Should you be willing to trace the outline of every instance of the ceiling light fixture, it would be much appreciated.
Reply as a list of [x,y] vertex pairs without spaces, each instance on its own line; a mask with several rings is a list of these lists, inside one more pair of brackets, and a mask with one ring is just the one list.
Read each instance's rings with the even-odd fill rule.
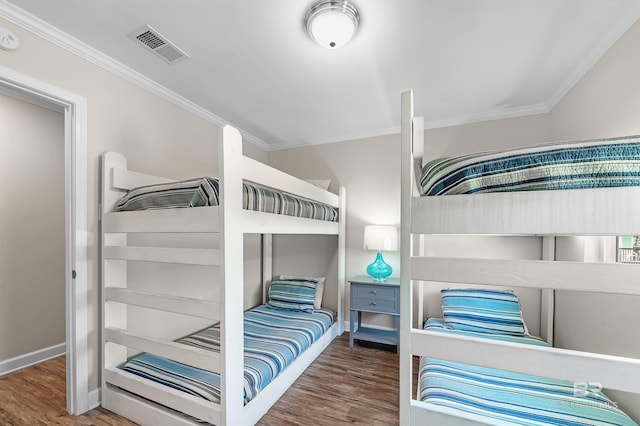
[[360,14],[357,8],[353,2],[346,0],[337,1],[335,0],[319,0],[312,4],[305,15],[304,24],[307,32],[312,39],[322,46],[329,49],[336,49],[345,45],[356,33],[359,27],[360,21]]

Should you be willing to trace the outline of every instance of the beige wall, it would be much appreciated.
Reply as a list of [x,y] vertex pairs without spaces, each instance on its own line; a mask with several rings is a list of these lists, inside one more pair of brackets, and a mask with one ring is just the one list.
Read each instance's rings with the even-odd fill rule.
[[[428,235],[425,239],[425,256],[508,259],[529,260],[540,260],[542,256],[542,239],[535,237],[521,237],[517,236],[509,237],[471,235],[462,236]],[[535,336],[540,336],[540,290],[528,288],[513,288],[521,301],[523,316],[529,332]],[[449,283],[432,283],[424,287],[424,306],[425,312],[424,319],[432,317],[442,317],[441,297],[439,293],[440,289],[455,287],[474,287],[466,285],[457,285]]]
[[324,235],[315,236],[299,235],[274,235],[273,270],[274,276],[287,275],[313,277],[326,277],[323,296],[322,307],[330,310],[337,311],[338,302],[337,279],[338,270],[337,243],[337,237]]
[[[480,151],[487,151],[543,144],[549,141],[549,123],[547,114],[538,114],[529,116],[489,121],[435,129],[430,129],[425,132],[425,159],[429,160],[438,157]],[[542,239],[535,237],[494,237],[472,236],[425,236],[425,254],[429,256],[494,258],[507,259],[542,259]],[[540,291],[535,289],[515,289],[521,301],[524,319],[531,333],[539,336],[540,326]],[[453,285],[441,283],[432,283],[424,288],[425,318],[442,316],[441,300],[439,290]]]
[[[640,44],[640,22],[636,22],[630,29],[559,103],[550,114],[550,137],[556,140],[569,140],[587,138],[609,137],[640,134],[640,75],[637,71],[640,66],[640,56],[637,51]],[[637,326],[640,322],[640,297],[558,292],[556,298],[557,309],[555,327],[556,344],[560,347],[640,358],[640,340],[630,336],[637,336]],[[609,390],[608,395],[637,420],[640,419],[640,397]],[[598,244],[597,240],[580,240],[572,243],[574,250],[564,254],[583,261],[589,254],[589,250]],[[585,248],[580,248],[581,242]]]
[[[481,151],[488,151],[528,146],[546,143],[549,137],[548,115],[544,114],[489,121],[429,130],[425,131],[425,160],[439,157]],[[536,237],[493,237],[471,236],[425,236],[425,254],[429,256],[517,259],[541,259],[542,253],[541,239]],[[540,325],[540,291],[536,289],[515,289],[521,301],[524,318],[530,332],[535,335],[539,335]],[[439,290],[453,285],[441,283],[433,283],[424,287],[425,317],[441,317],[441,302]]]
[[[4,66],[87,98],[88,102],[89,242],[89,265],[88,300],[89,304],[90,390],[98,386],[98,263],[96,210],[98,193],[98,157],[105,150],[120,151],[128,157],[130,167],[176,178],[216,173],[217,133],[216,126],[67,51],[0,18],[0,24],[15,32],[21,40],[20,50],[0,53],[0,64]],[[429,130],[425,133],[428,145],[427,157],[473,151],[536,144],[551,140],[639,133],[640,81],[636,72],[639,58],[635,51],[640,42],[640,28],[637,23],[558,105],[550,114]],[[375,254],[362,250],[363,226],[372,223],[399,225],[400,142],[397,135],[386,136],[267,153],[255,147],[244,145],[248,154],[302,178],[332,178],[332,190],[336,190],[338,183],[348,188],[347,228],[347,277],[363,273]],[[517,256],[534,257],[540,243],[536,237],[517,241]],[[488,256],[492,251],[501,252],[506,247],[488,240],[473,243],[472,247]],[[617,301],[603,304],[601,299],[591,301],[590,308],[604,313],[619,306]],[[398,253],[389,253],[384,256],[394,268],[394,276],[398,274]],[[459,243],[448,241],[440,246],[444,253]],[[388,324],[385,319],[374,318],[373,323]],[[568,332],[581,324],[567,324]],[[285,245],[275,249],[285,252],[290,248]],[[637,346],[630,351],[640,357]],[[561,337],[564,325],[559,324]],[[250,288],[247,293],[256,296]]]
[[[363,238],[364,226],[370,224],[385,224],[399,226],[400,216],[400,135],[384,136],[270,152],[269,157],[271,165],[301,178],[332,179],[331,190],[337,191],[338,185],[346,186],[347,193],[346,278],[366,273],[366,266],[373,261],[376,253],[363,250]],[[429,130],[424,133],[429,157],[481,150],[530,145],[548,141],[548,122],[546,114],[524,117]],[[468,240],[458,237],[450,237],[446,242],[438,241],[437,246],[442,248],[440,256],[450,252],[452,246],[459,247],[459,251],[480,257],[495,256],[506,251],[514,258],[541,258],[541,244],[539,238],[508,239],[504,241],[510,249],[504,249],[502,239],[490,238],[474,240],[473,244],[468,244]],[[523,292],[525,308],[533,333],[539,329],[539,293],[535,291]],[[392,276],[399,276],[399,252],[385,252],[384,257],[394,270]],[[388,316],[365,316],[364,320],[367,324],[390,327],[392,323]],[[435,286],[427,295],[427,306],[431,306],[430,300],[440,300]],[[299,268],[315,268],[310,264],[305,266],[303,262],[298,264]],[[347,288],[346,307],[348,315],[349,292]],[[295,244],[280,239],[277,244]],[[301,237],[309,241],[315,237]],[[281,246],[282,251],[291,250]]]
[[65,245],[64,162],[64,119],[62,114],[12,98],[0,94],[0,206],[0,361],[8,359],[65,342],[65,266],[64,249]]
[[[432,156],[461,153],[471,151],[471,145],[463,143],[473,136],[478,142],[475,150],[489,150],[510,146],[524,146],[551,141],[572,140],[640,134],[640,76],[637,72],[640,62],[637,47],[640,43],[640,22],[637,22],[556,106],[550,113],[524,119],[506,120],[428,131],[426,135],[444,146],[435,149]],[[555,343],[558,347],[626,356],[640,357],[640,341],[629,336],[636,336],[635,324],[640,323],[640,297],[605,295],[570,292],[556,292]],[[610,253],[605,252],[612,242],[598,237],[564,237],[557,240],[557,260],[594,261],[607,261]],[[607,391],[612,399],[635,419],[640,418],[640,398],[626,393]],[[513,246],[520,258],[526,258],[525,246],[519,243]],[[530,315],[526,304],[523,308],[527,324],[531,324]],[[437,250],[444,251],[446,246],[441,241]],[[513,137],[512,142],[504,141],[503,136]],[[464,128],[473,131],[465,135]],[[500,140],[492,139],[497,136]]]
[[431,159],[443,156],[462,154],[473,152],[497,150],[543,144],[549,142],[549,118],[547,114],[539,114],[529,116],[475,123],[436,129],[430,129],[425,132],[425,159]]
[[[10,52],[0,51],[0,65],[11,69],[86,98],[88,107],[88,224],[89,228],[88,289],[88,310],[90,391],[98,387],[99,288],[98,235],[99,230],[97,220],[99,154],[109,150],[122,152],[128,159],[130,168],[175,178],[185,178],[200,175],[215,175],[217,171],[217,126],[39,37],[1,18],[0,25],[8,28],[16,33],[21,42],[20,49]],[[257,148],[249,147],[250,155],[265,158],[266,154]]]
[[[331,190],[337,192],[339,185],[345,186],[347,191],[346,272],[347,279],[353,276],[366,273],[366,266],[374,260],[375,252],[363,250],[363,240],[364,226],[370,224],[399,225],[400,215],[400,198],[398,189],[400,180],[400,140],[398,134],[373,138],[269,152],[270,165],[301,178],[331,179]],[[302,236],[294,239],[281,238],[274,242],[274,252],[291,252],[295,250],[295,245],[312,244],[315,236]],[[399,276],[399,252],[385,252],[384,257],[393,269],[393,276]],[[299,271],[317,269],[311,259],[311,265],[298,264]],[[328,271],[327,276],[335,276],[336,271]],[[277,273],[287,273],[280,269]],[[346,302],[348,307],[348,288]],[[386,318],[381,318],[383,325]]]
[[564,140],[585,139],[640,134],[640,77],[637,72],[640,66],[640,56],[636,53],[640,39],[640,22],[636,22],[601,59],[592,68],[555,107],[550,114],[550,137],[554,140]]

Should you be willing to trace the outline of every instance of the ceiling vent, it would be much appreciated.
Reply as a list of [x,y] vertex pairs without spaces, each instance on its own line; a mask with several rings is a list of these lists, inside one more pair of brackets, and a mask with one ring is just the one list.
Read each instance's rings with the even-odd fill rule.
[[169,41],[154,29],[147,25],[127,35],[131,38],[136,41],[164,60],[169,63],[176,63],[183,59],[189,57],[185,52]]

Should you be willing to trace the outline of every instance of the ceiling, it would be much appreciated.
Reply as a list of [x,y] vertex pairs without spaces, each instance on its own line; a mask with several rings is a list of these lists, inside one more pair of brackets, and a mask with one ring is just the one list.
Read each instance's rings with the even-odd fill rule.
[[[394,133],[399,130],[400,90],[413,87],[417,113],[425,116],[427,128],[546,112],[558,101],[640,16],[640,0],[355,0],[363,18],[357,37],[340,50],[327,50],[313,43],[304,32],[302,19],[311,0],[260,1],[256,0],[120,0],[98,1],[74,0],[9,0],[13,4],[238,127],[249,141],[269,150]],[[187,53],[191,57],[175,64],[168,64],[126,36],[147,23]]]

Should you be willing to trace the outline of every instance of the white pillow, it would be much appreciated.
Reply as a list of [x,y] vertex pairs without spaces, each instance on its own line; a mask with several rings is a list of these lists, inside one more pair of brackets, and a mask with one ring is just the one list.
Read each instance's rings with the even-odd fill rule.
[[314,301],[314,309],[321,309],[324,287],[325,277],[305,277],[286,275],[280,275],[279,278],[280,280],[295,279],[302,279],[313,280],[317,281],[317,283]]

